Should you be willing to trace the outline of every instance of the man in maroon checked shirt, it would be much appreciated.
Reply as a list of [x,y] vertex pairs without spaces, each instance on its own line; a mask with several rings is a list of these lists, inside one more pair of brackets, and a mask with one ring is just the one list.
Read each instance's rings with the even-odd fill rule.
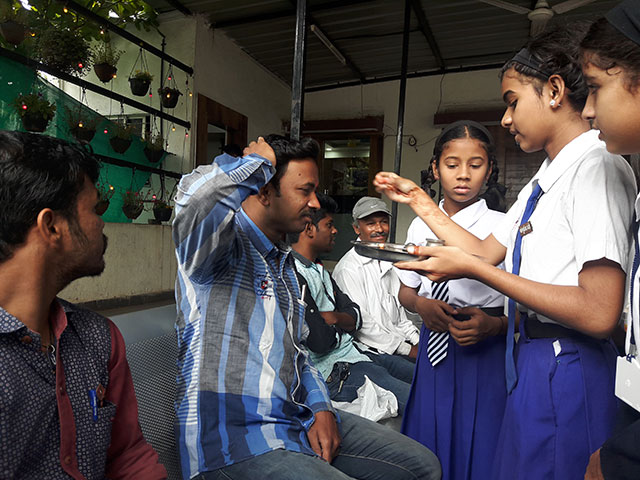
[[75,478],[164,479],[167,475],[154,450],[143,438],[138,421],[137,403],[121,334],[110,320],[57,298],[57,293],[76,278],[99,275],[103,270],[107,239],[103,234],[104,222],[95,212],[98,196],[94,183],[100,174],[98,161],[84,151],[58,139],[34,134],[0,131],[0,478],[41,479]]

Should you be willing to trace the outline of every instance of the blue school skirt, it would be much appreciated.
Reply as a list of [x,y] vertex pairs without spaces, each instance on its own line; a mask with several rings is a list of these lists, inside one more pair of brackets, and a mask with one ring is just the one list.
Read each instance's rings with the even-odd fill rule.
[[444,480],[489,480],[506,400],[505,371],[505,336],[491,337],[475,345],[461,347],[450,337],[447,357],[434,368],[427,357],[427,344],[430,331],[422,325],[419,349],[413,381],[402,424],[402,433],[423,444],[435,453],[441,462]]
[[[509,480],[583,479],[591,454],[599,448],[609,436],[614,426],[617,403],[614,391],[616,349],[610,341],[593,339],[584,335],[566,338],[529,338],[521,321],[519,342],[516,347],[518,383],[508,398],[496,453],[494,474],[489,478]],[[553,346],[557,339],[561,350]]]

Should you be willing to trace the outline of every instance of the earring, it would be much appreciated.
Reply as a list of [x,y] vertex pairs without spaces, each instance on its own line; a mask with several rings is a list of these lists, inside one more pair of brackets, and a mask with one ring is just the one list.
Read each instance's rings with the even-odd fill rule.
[[553,107],[557,104],[556,103],[555,99],[552,99],[550,102],[550,106]]

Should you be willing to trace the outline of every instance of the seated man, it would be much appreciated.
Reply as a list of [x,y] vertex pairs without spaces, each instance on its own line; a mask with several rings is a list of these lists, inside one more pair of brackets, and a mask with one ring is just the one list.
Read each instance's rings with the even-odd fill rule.
[[281,480],[333,480],[350,478],[385,479],[440,479],[439,462],[425,447],[383,426],[350,414],[340,414],[340,433],[325,383],[301,346],[305,309],[290,250],[284,243],[285,234],[303,230],[318,202],[314,192],[318,185],[317,142],[307,138],[297,142],[275,135],[251,143],[242,159],[221,154],[212,165],[201,166],[181,180],[177,196],[173,234],[178,261],[177,298],[178,308],[179,367],[177,408],[179,448],[184,478],[215,479],[223,478],[242,479],[271,478]]
[[167,477],[165,468],[158,463],[158,456],[144,439],[139,426],[137,404],[122,335],[111,321],[97,314],[56,298],[57,293],[76,278],[99,275],[105,267],[103,256],[108,242],[103,234],[104,221],[94,212],[99,198],[94,184],[99,175],[99,164],[93,157],[61,140],[41,135],[16,132],[0,132],[0,478],[71,478],[158,479]]
[[[352,248],[340,259],[333,272],[333,277],[340,288],[359,305],[362,316],[362,327],[354,334],[357,340],[376,353],[406,356],[415,359],[417,355],[417,346],[419,339],[419,330],[407,316],[407,312],[398,300],[400,281],[392,263],[361,256]],[[390,212],[387,206],[381,199],[373,197],[362,197],[353,208],[353,227],[360,240],[370,242],[386,242],[388,237]],[[395,357],[397,362],[407,362],[404,358]]]
[[326,380],[332,400],[350,402],[357,398],[357,389],[365,383],[365,374],[376,384],[394,393],[398,401],[398,409],[401,416],[407,403],[414,364],[404,359],[399,359],[407,363],[409,368],[404,370],[400,368],[387,370],[384,365],[387,361],[377,354],[365,355],[356,348],[351,334],[361,327],[360,309],[341,291],[321,264],[316,260],[321,253],[329,253],[333,248],[337,231],[333,223],[333,214],[337,209],[337,205],[333,199],[325,195],[317,194],[320,206],[311,213],[311,220],[300,234],[290,236],[297,270],[308,286],[305,301],[308,306],[306,318],[310,333],[306,342],[312,361]]

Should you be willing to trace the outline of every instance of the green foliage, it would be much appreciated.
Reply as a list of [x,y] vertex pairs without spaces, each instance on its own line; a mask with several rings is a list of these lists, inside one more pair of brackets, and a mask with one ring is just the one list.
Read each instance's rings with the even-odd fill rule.
[[102,118],[95,114],[89,113],[88,109],[80,107],[76,108],[67,108],[66,110],[67,114],[65,118],[70,129],[77,128],[84,128],[88,130],[96,130],[97,125],[101,122]]
[[97,44],[93,51],[93,59],[94,65],[103,64],[108,64],[114,67],[116,66],[119,59],[124,52],[125,51],[112,48],[111,41],[102,41]]
[[31,18],[30,11],[23,7],[19,0],[0,0],[0,23],[9,21],[13,21],[27,26]]
[[38,116],[47,119],[48,122],[55,116],[56,106],[52,103],[51,103],[39,93],[31,93],[26,95],[20,95],[14,99],[12,105],[21,118],[28,115],[33,116]]
[[128,140],[132,138],[134,125],[126,125],[122,123],[118,122],[114,122],[114,126],[111,129],[112,133],[111,137],[116,138],[120,138],[124,140]]
[[163,151],[165,146],[165,141],[161,135],[156,135],[152,136],[148,133],[147,139],[145,141],[147,149],[154,151]]
[[87,74],[89,69],[88,66],[91,59],[91,51],[88,42],[76,32],[69,30],[62,30],[50,28],[41,32],[36,38],[35,54],[39,61],[58,70],[66,73]]
[[136,70],[134,74],[131,77],[131,78],[139,80],[151,82],[152,81],[154,77],[153,76],[150,72],[146,71]]
[[[153,8],[145,1],[141,0],[76,0],[77,3],[121,28],[132,23],[138,30],[143,29],[147,31],[158,27],[157,14]],[[100,40],[106,32],[102,26],[95,22],[75,13],[72,8],[68,8],[66,13],[64,3],[57,0],[28,0],[37,18],[36,23],[39,30],[53,27],[57,29],[65,29],[72,30],[88,40]],[[116,13],[117,17],[109,17],[110,12]]]

